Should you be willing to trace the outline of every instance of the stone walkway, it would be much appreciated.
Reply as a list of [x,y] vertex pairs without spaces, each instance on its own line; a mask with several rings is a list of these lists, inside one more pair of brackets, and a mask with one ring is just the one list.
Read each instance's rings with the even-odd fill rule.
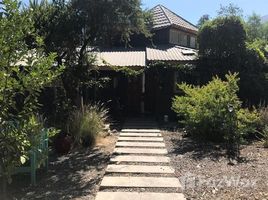
[[163,138],[155,122],[148,120],[133,119],[126,122],[119,136],[114,153],[106,170],[106,173],[101,183],[99,192],[98,192],[95,200],[185,200],[184,195],[180,192],[182,191],[179,179],[174,176],[174,169],[169,166],[170,159],[169,159]]

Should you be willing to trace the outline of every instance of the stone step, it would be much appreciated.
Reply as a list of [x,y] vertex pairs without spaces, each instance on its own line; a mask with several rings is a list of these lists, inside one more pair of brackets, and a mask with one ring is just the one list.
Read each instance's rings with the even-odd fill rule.
[[154,125],[139,124],[125,124],[123,127],[123,129],[137,129],[137,127],[140,129],[158,129],[158,126]]
[[181,189],[181,185],[179,180],[177,179],[179,178],[161,177],[123,177],[113,176],[115,177],[104,176],[104,177],[101,183],[101,187],[126,187],[145,188],[176,188]]
[[161,137],[161,133],[122,133],[121,131],[120,136],[135,137]]
[[99,192],[97,195],[95,200],[186,200],[184,197],[184,195],[180,193],[149,193],[127,192]]
[[117,153],[134,154],[166,154],[168,153],[166,149],[158,149],[142,148],[115,148],[114,152]]
[[118,142],[117,141],[116,146],[127,147],[165,147],[165,144],[162,142]]
[[163,141],[163,138],[161,137],[120,137],[119,136],[118,141],[142,141],[155,142],[159,142]]
[[158,174],[174,174],[175,170],[172,167],[168,166],[152,166],[134,165],[108,165],[106,172],[123,173],[144,173],[151,174],[149,173]]
[[158,129],[122,129],[121,132],[125,132],[132,133],[130,132],[137,133],[160,133],[160,130]]
[[124,156],[116,156],[112,158],[111,157],[111,162],[140,162],[157,163],[169,163],[170,161],[171,160],[167,157],[163,156],[126,156],[122,155]]

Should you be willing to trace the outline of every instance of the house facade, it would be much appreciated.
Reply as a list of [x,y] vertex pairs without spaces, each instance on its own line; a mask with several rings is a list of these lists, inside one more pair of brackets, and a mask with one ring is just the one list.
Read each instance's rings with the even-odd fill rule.
[[[132,48],[122,48],[102,49],[96,53],[96,63],[100,70],[98,77],[109,77],[110,81],[102,88],[95,88],[87,92],[87,96],[94,97],[94,100],[103,102],[110,106],[111,110],[116,114],[120,113],[124,115],[135,115],[146,114],[155,116],[162,120],[164,115],[172,116],[171,105],[173,96],[177,93],[176,83],[183,80],[177,66],[191,65],[195,64],[197,60],[197,27],[192,24],[183,18],[162,5],[158,5],[151,9],[153,17],[153,26],[152,31],[153,35],[151,45],[146,42],[138,47]],[[123,71],[128,69],[136,71],[135,75],[126,75]]]

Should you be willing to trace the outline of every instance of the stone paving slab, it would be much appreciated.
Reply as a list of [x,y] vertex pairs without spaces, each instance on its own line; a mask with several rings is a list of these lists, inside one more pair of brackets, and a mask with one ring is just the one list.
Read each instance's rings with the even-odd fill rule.
[[101,183],[101,187],[127,187],[146,188],[177,188],[181,189],[181,185],[178,179],[179,178],[161,177],[122,177],[114,176],[112,177],[106,176],[105,175]]
[[130,132],[122,133],[121,131],[120,136],[135,137],[160,137],[161,135],[161,133],[128,133]]
[[128,132],[141,133],[160,133],[160,130],[158,129],[122,129],[121,132],[127,132],[130,133]]
[[166,149],[158,149],[142,148],[115,148],[114,152],[117,153],[135,154],[166,154],[168,153]]
[[153,130],[157,129],[157,126],[143,125],[125,125],[124,124],[123,129],[137,129],[138,126],[140,130],[141,129],[147,129],[145,130],[150,129],[155,129]]
[[106,172],[123,173],[144,173],[163,174],[161,173],[168,174],[174,174],[175,170],[172,167],[168,166],[152,166],[134,165],[108,165]]
[[143,192],[145,193],[131,192],[99,192],[95,200],[186,200],[184,197],[184,195],[180,193],[149,193]]
[[111,162],[140,162],[157,163],[168,163],[170,162],[170,158],[163,156],[130,156],[124,155],[126,156],[122,155],[124,156],[116,156],[112,158],[111,157]]
[[161,137],[120,137],[119,136],[118,141],[142,141],[155,142],[159,142],[163,141],[163,138]]
[[118,142],[117,141],[116,146],[127,147],[157,147],[162,148],[160,147],[165,147],[165,143],[161,142]]

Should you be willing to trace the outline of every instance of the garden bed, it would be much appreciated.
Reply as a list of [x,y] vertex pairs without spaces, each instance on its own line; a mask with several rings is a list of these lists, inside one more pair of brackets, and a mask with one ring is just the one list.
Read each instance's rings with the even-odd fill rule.
[[164,139],[171,158],[172,164],[176,171],[176,175],[181,181],[184,190],[183,192],[187,199],[204,199],[209,200],[222,199],[226,200],[230,199],[268,199],[268,149],[263,148],[262,143],[258,141],[248,145],[242,145],[241,153],[242,161],[234,164],[235,165],[230,165],[226,156],[224,148],[220,145],[211,144],[206,142],[196,141],[182,135],[182,133],[172,132],[163,132]]
[[23,175],[17,175],[12,178],[14,178],[13,182],[8,189],[10,199],[47,199],[51,200],[58,199],[56,200],[81,199],[94,200],[97,190],[105,172],[106,167],[110,159],[111,154],[114,148],[116,140],[116,136],[108,136],[97,140],[97,146],[93,149],[80,148],[72,150],[69,154],[62,156],[55,156],[50,157],[49,170],[47,174],[43,172],[39,172],[37,183],[37,187],[30,187],[29,178],[28,179],[29,174]]

